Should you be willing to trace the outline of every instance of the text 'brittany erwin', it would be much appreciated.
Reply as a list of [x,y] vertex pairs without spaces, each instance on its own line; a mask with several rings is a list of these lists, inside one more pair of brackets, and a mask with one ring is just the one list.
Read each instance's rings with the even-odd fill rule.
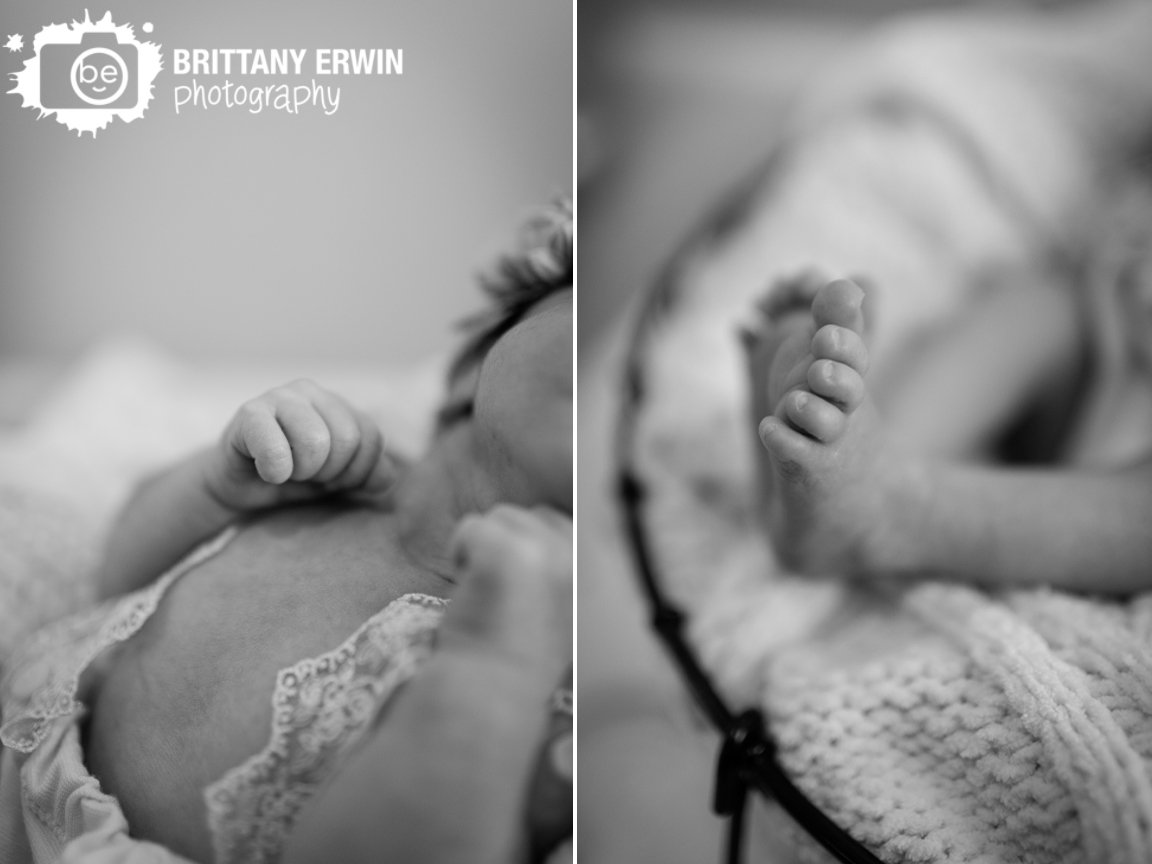
[[178,48],[173,50],[173,75],[304,75],[305,62],[311,52],[313,61],[308,73],[318,75],[403,75],[403,49],[370,48],[366,49],[330,48],[306,49],[267,49],[233,48],[226,49]]

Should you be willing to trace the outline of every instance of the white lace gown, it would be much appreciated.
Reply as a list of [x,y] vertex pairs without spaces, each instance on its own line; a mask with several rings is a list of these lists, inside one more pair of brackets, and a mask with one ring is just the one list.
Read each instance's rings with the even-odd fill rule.
[[[60,621],[38,632],[12,659],[0,684],[0,740],[5,748],[0,766],[0,861],[11,864],[65,861],[169,862],[181,860],[161,847],[131,838],[121,809],[83,765],[78,730],[86,712],[85,699],[99,686],[100,670],[95,662],[106,648],[130,638],[144,625],[171,584],[225,547],[237,531],[231,529],[198,549],[149,587]],[[203,790],[216,864],[275,862],[300,809],[371,725],[379,710],[430,654],[446,601],[425,594],[406,594],[386,606],[330,651],[280,670],[275,681],[271,730],[265,747]]]

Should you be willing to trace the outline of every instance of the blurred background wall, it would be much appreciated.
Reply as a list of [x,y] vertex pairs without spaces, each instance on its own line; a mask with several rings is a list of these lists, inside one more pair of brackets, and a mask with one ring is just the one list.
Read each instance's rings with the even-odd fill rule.
[[[471,276],[509,237],[527,208],[571,187],[572,6],[569,0],[385,0],[334,0],[321,4],[292,0],[155,4],[136,0],[118,0],[108,7],[116,24],[134,24],[137,39],[161,42],[165,64],[147,115],[130,125],[116,120],[93,140],[21,106],[20,96],[0,94],[0,365],[61,365],[114,336],[133,333],[192,361],[229,362],[290,356],[388,363],[426,355],[451,343],[450,326],[479,302]],[[297,117],[273,111],[174,109],[171,65],[175,47],[383,47],[404,49],[404,77],[343,77],[322,82],[342,89],[341,106],[332,117],[310,108]],[[0,32],[24,35],[23,53],[0,52],[5,80],[32,56],[32,37],[46,24],[103,16],[106,6],[60,1],[10,3],[0,8]]]
[[894,16],[925,10],[967,6],[1062,6],[1061,0],[705,0],[582,0],[578,5],[579,49],[578,79],[580,206],[579,244],[580,314],[579,340],[581,365],[594,359],[600,339],[630,298],[651,285],[679,242],[715,203],[763,162],[779,135],[791,104],[812,76],[853,41]]

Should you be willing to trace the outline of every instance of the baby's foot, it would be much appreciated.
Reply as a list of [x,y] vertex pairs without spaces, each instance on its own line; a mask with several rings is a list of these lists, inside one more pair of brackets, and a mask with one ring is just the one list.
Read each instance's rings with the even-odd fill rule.
[[[773,283],[755,309],[756,319],[752,324],[739,330],[750,382],[752,428],[756,428],[762,419],[772,414],[785,393],[805,382],[807,368],[811,364],[810,347],[814,332],[812,324],[812,304],[818,290],[829,281],[828,276],[813,268]],[[757,442],[759,485],[762,506],[768,506],[775,485],[773,468],[768,452]]]
[[[777,333],[777,349],[759,386],[764,387],[766,412],[759,424],[759,436],[768,455],[767,519],[776,552],[785,565],[806,572],[869,573],[884,567],[888,500],[897,480],[895,461],[886,457],[886,449],[864,381],[869,355],[865,340],[864,291],[850,280],[837,280],[819,287],[803,320],[779,321],[789,329],[782,337]],[[802,352],[796,349],[797,339],[805,339]]]

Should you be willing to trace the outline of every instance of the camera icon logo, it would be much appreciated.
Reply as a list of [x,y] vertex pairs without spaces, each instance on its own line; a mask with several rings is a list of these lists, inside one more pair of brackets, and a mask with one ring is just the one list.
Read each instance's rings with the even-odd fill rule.
[[139,100],[138,85],[138,48],[133,44],[120,42],[114,32],[90,32],[84,34],[79,44],[71,43],[44,44],[40,50],[40,103],[46,109],[92,109],[117,110],[135,108]]
[[[46,25],[33,37],[34,56],[24,61],[23,68],[11,76],[16,85],[8,92],[23,99],[23,107],[39,111],[39,117],[53,116],[57,122],[81,135],[88,133],[93,136],[116,121],[131,123],[143,117],[155,95],[155,81],[163,67],[162,46],[156,42],[136,39],[133,25],[115,23],[110,11],[94,22],[86,10],[83,20]],[[143,33],[153,33],[152,22],[143,22]]]

